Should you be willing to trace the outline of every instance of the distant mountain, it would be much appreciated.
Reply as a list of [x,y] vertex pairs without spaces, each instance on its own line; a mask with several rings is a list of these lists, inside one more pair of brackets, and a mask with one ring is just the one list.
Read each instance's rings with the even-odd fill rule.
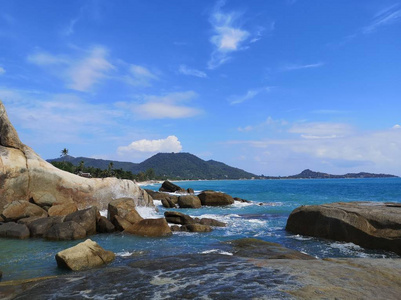
[[348,173],[344,175],[334,175],[326,173],[318,172],[313,171],[309,169],[307,169],[296,175],[289,176],[283,177],[267,177],[265,178],[272,179],[333,179],[338,178],[336,179],[345,178],[393,178],[398,176],[386,174],[379,174],[363,172],[357,173]]
[[157,176],[164,176],[168,178],[197,179],[250,179],[257,176],[241,169],[232,167],[220,162],[212,160],[207,161],[203,160],[192,154],[188,153],[159,153],[140,163],[124,162],[91,158],[67,156],[48,160],[49,162],[58,161],[63,161],[70,162],[74,165],[78,165],[83,160],[86,167],[91,167],[103,169],[107,169],[111,161],[114,169],[122,169],[137,174],[152,168]]

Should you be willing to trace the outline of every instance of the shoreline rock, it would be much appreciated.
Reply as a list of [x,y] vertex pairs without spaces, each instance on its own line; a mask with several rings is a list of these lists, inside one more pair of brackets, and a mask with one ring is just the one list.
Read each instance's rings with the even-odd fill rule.
[[302,206],[295,209],[290,215],[287,221],[286,230],[299,234],[347,242],[351,242],[363,247],[371,249],[381,249],[391,251],[401,255],[401,209],[397,203],[387,203],[357,202],[341,203],[335,203],[319,205]]

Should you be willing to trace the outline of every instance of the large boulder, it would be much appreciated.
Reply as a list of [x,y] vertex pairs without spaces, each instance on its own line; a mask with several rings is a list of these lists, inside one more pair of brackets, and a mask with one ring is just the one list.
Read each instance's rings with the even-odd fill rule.
[[58,223],[54,224],[47,230],[43,236],[45,239],[52,240],[73,240],[82,239],[86,237],[86,230],[82,226],[77,223],[73,221],[67,221],[69,222]]
[[111,222],[115,223],[115,216],[118,216],[126,220],[132,224],[133,224],[142,220],[143,219],[136,210],[136,206],[133,200],[129,198],[120,198],[110,202],[108,206],[108,218]]
[[114,225],[116,230],[119,231],[123,231],[132,226],[132,223],[131,223],[125,219],[117,215],[114,216],[114,221],[113,225]]
[[57,253],[55,257],[57,262],[58,267],[62,268],[66,268],[75,271],[97,267],[112,262],[115,258],[115,254],[110,251],[106,251],[95,242],[89,239],[73,247],[64,250]]
[[106,178],[98,179],[86,178],[60,170],[38,156],[32,149],[21,142],[16,131],[10,122],[6,113],[3,103],[0,100],[0,205],[0,214],[3,210],[3,207],[9,203],[17,199],[26,200],[33,199],[39,206],[50,206],[54,203],[64,203],[75,202],[80,210],[90,206],[96,206],[101,210],[106,209],[110,200],[125,197],[131,198],[137,206],[153,206],[152,198],[147,197],[137,184],[130,180],[122,180],[115,178]]
[[24,200],[15,200],[17,201],[13,201],[5,206],[4,207],[4,211],[3,209],[2,216],[8,221],[18,221],[19,219],[37,216],[38,217],[45,217],[48,215],[46,211],[37,205],[34,204]]
[[196,223],[194,219],[189,216],[179,212],[173,211],[166,211],[164,214],[165,218],[168,223],[178,224],[183,225],[192,224]]
[[201,204],[207,206],[221,206],[230,205],[234,203],[234,199],[229,195],[221,192],[209,191],[202,191],[198,196],[201,201]]
[[49,208],[48,212],[49,216],[65,216],[72,213],[76,212],[78,209],[77,205],[73,202],[68,202],[70,203],[55,203]]
[[163,199],[161,200],[163,207],[168,208],[175,208],[177,207],[175,203],[169,199]]
[[178,196],[174,195],[171,195],[167,193],[163,192],[157,192],[150,190],[146,189],[145,191],[155,200],[162,200],[167,199],[171,201],[175,204],[179,203],[178,202]]
[[177,185],[167,180],[163,182],[161,187],[159,189],[160,192],[172,192],[170,193],[179,192],[184,192],[186,191]]
[[183,195],[178,198],[178,204],[180,208],[200,208],[202,205],[200,200],[197,196],[193,195]]
[[382,249],[392,251],[401,255],[401,223],[400,204],[394,203],[350,202],[352,203],[335,203],[319,205],[303,206],[296,208],[290,215],[287,222],[286,229],[291,232],[299,234],[330,239],[340,241],[351,242],[366,248],[375,249]]
[[7,223],[1,223],[0,226],[0,237],[12,238],[21,239],[25,239],[30,237],[30,232],[28,228],[25,224],[18,224],[14,222],[9,222]]
[[161,219],[144,219],[139,222],[134,224],[125,230],[124,232],[129,233],[136,235],[150,237],[159,237],[168,236],[172,234],[167,222],[164,218],[159,218]]
[[46,232],[55,224],[57,224],[62,223],[64,218],[59,216],[54,216],[56,217],[50,217],[37,219],[27,223],[26,225],[27,225],[30,231],[31,235],[31,237],[43,237]]
[[96,231],[99,233],[110,233],[115,231],[115,227],[106,217],[102,216],[101,216],[99,220],[97,221],[96,226]]
[[64,222],[74,221],[75,222],[81,226],[86,230],[86,234],[87,236],[91,235],[96,234],[96,225],[97,221],[100,217],[99,210],[95,207],[91,207],[86,209],[77,211],[68,215],[65,217]]

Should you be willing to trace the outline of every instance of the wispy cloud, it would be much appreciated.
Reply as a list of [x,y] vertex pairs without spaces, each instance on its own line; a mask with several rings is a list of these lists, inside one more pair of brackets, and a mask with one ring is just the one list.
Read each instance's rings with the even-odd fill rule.
[[265,87],[257,89],[252,89],[247,91],[246,94],[238,96],[230,96],[228,99],[231,105],[234,105],[239,104],[252,99],[264,92],[268,92],[271,91],[271,87]]
[[106,78],[107,73],[116,68],[108,61],[108,50],[101,46],[96,46],[85,52],[78,57],[75,57],[63,55],[55,55],[45,52],[37,52],[28,56],[27,58],[28,62],[38,65],[51,73],[65,81],[66,85],[68,88],[80,91],[90,91],[95,84],[99,83],[102,79]]
[[316,122],[311,123],[304,123],[296,124],[289,129],[289,133],[295,133],[300,134],[300,137],[307,139],[318,139],[337,138],[341,137],[348,136],[354,133],[353,128],[347,124],[341,123],[329,123],[321,122],[323,123]]
[[219,1],[211,15],[209,20],[213,28],[214,34],[210,39],[210,41],[213,45],[215,49],[213,51],[210,59],[208,63],[208,69],[215,69],[230,59],[230,54],[241,49],[244,42],[249,39],[251,33],[241,27],[239,19],[241,15],[240,13],[235,11],[226,13],[221,10],[225,3],[224,1]]
[[199,108],[192,107],[184,103],[193,101],[198,95],[192,91],[188,91],[186,92],[179,92],[166,94],[162,96],[150,95],[143,95],[137,97],[140,103],[138,101],[132,102],[122,102],[118,103],[119,106],[131,110],[139,119],[177,119],[193,117],[203,112]]
[[157,80],[158,76],[152,72],[147,68],[143,66],[137,65],[130,65],[129,70],[129,75],[126,76],[125,79],[128,84],[135,86],[144,86],[142,87],[150,86],[152,81]]
[[288,125],[288,123],[287,121],[282,119],[278,120],[273,119],[270,115],[266,120],[258,124],[254,125],[249,125],[244,127],[240,127],[239,126],[238,131],[243,132],[248,132],[256,130],[265,128],[266,127],[283,127]]
[[186,75],[193,76],[201,78],[207,78],[207,74],[205,72],[198,70],[189,68],[185,65],[180,65],[179,69],[179,73]]
[[401,19],[401,9],[399,4],[395,4],[393,5],[388,7],[382,10],[375,15],[372,21],[369,25],[362,28],[362,32],[365,34],[369,34],[375,32],[380,27],[393,24],[399,22]]
[[315,110],[311,111],[311,113],[316,114],[324,114],[328,115],[343,114],[349,113],[349,111],[336,110],[332,109],[318,109],[320,110]]
[[117,152],[120,155],[125,155],[134,152],[146,152],[150,153],[165,152],[179,152],[183,149],[181,143],[176,136],[172,135],[164,139],[160,139],[152,140],[145,139],[134,141],[127,146],[122,146],[118,147]]
[[282,69],[279,70],[284,71],[290,71],[306,69],[310,69],[317,68],[321,67],[325,65],[323,62],[317,62],[319,63],[307,64],[288,64],[280,68]]
[[2,75],[6,73],[6,70],[2,67],[0,65],[0,75]]

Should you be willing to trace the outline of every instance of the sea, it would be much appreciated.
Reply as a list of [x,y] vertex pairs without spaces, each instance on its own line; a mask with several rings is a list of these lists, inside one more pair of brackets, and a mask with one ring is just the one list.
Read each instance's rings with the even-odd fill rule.
[[[297,250],[318,258],[336,257],[375,258],[391,258],[399,256],[391,252],[365,249],[357,245],[293,234],[285,230],[286,221],[291,211],[300,206],[337,202],[369,201],[376,202],[401,202],[401,178],[375,178],[373,179],[307,179],[285,180],[230,180],[208,181],[183,181],[175,183],[184,188],[193,188],[197,194],[203,190],[213,190],[222,192],[251,201],[250,203],[237,203],[224,207],[204,207],[197,209],[174,209],[191,216],[213,218],[227,223],[227,227],[216,228],[210,233],[200,233],[175,232],[171,237],[157,238],[148,238],[119,233],[111,234],[100,234],[89,237],[105,249],[112,251],[116,254],[116,260],[104,269],[120,267],[141,259],[150,262],[162,261],[168,257],[184,257],[188,255],[215,254],[214,258],[233,256],[225,242],[250,237],[281,244],[286,247]],[[43,239],[16,240],[12,239],[0,239],[0,269],[3,273],[2,281],[26,279],[39,277],[65,274],[69,272],[56,267],[55,253],[75,245],[82,241],[47,241]],[[145,218],[161,218],[166,210],[159,200],[154,200],[156,209],[139,207],[138,212]],[[161,184],[153,184],[141,187],[158,191]]]

